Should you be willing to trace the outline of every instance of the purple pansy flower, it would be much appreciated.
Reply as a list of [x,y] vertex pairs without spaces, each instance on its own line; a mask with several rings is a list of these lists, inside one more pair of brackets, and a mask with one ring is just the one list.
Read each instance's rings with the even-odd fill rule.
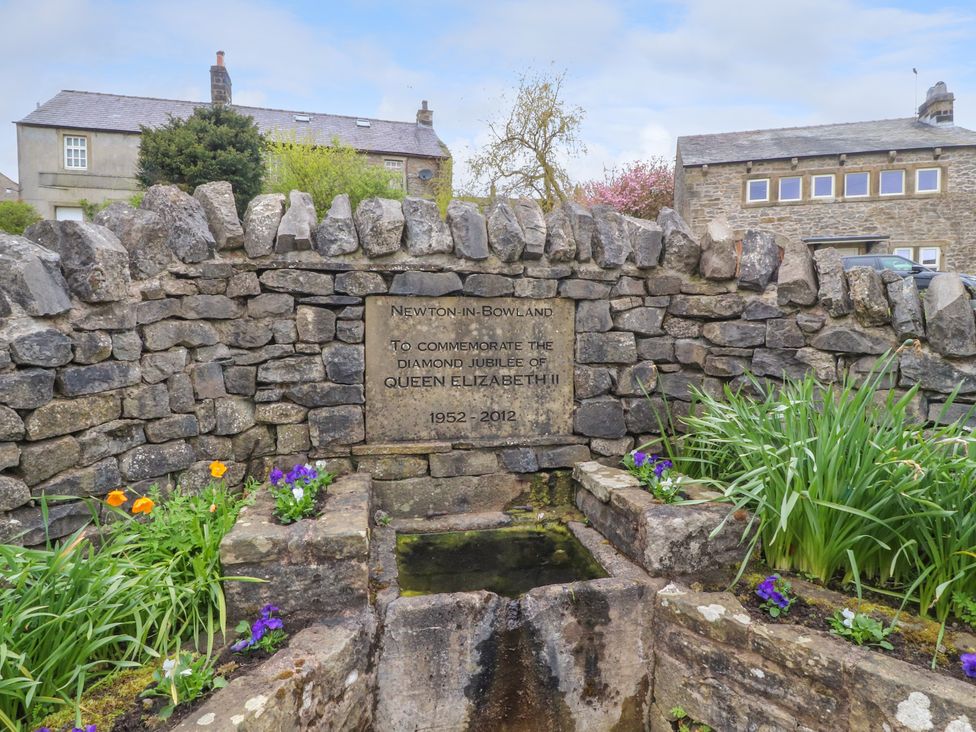
[[231,650],[235,652],[243,651],[255,645],[270,631],[283,629],[283,622],[281,618],[272,617],[273,614],[279,612],[279,607],[269,604],[260,609],[260,616],[250,627],[250,638],[238,641],[231,646]]
[[284,477],[284,473],[278,468],[276,467],[272,469],[269,477],[271,484],[277,487],[277,486]]
[[976,653],[967,653],[965,654],[961,654],[960,659],[963,672],[970,678],[976,678]]
[[641,467],[647,459],[647,455],[644,453],[639,451],[633,452],[633,459],[635,467]]
[[789,600],[776,590],[775,584],[778,578],[777,576],[771,575],[764,580],[757,586],[756,593],[761,599],[771,602],[784,610],[789,604]]

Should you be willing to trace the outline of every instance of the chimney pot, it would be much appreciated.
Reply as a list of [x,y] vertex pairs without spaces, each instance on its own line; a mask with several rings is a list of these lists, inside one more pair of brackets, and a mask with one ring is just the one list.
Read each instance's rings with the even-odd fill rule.
[[224,58],[225,54],[224,51],[216,51],[216,65],[220,66],[224,66]]

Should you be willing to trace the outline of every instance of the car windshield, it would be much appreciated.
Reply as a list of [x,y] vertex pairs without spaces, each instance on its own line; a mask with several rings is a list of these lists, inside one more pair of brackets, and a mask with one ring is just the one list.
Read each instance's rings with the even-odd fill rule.
[[898,256],[881,256],[880,259],[881,268],[893,270],[897,272],[911,272],[915,266],[913,262]]

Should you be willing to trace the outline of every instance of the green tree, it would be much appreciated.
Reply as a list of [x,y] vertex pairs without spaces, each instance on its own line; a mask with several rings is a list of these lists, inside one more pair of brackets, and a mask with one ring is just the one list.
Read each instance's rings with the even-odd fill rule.
[[21,201],[0,201],[0,231],[21,236],[27,227],[41,220],[41,216],[31,205]]
[[268,170],[265,191],[287,193],[293,189],[309,193],[313,200],[317,214],[321,218],[328,211],[335,196],[344,193],[349,195],[353,211],[361,200],[375,196],[402,200],[404,194],[399,172],[390,171],[372,162],[363,154],[333,138],[330,145],[316,144],[311,136],[299,138],[292,132],[279,131],[270,135],[266,145]]
[[565,159],[585,152],[585,147],[577,136],[584,116],[583,108],[568,106],[561,97],[565,73],[521,77],[515,100],[506,117],[488,124],[490,141],[470,159],[469,167],[474,178],[492,197],[499,196],[509,197],[528,196],[538,199],[543,208],[549,210],[572,194],[572,186],[564,164]]
[[188,119],[171,118],[167,124],[158,128],[143,127],[138,163],[137,178],[145,188],[158,183],[176,184],[191,193],[196,186],[207,182],[225,180],[232,184],[239,214],[243,212],[251,198],[261,191],[265,169],[262,157],[263,139],[252,117],[240,114],[227,106],[219,105],[211,107],[198,107]]

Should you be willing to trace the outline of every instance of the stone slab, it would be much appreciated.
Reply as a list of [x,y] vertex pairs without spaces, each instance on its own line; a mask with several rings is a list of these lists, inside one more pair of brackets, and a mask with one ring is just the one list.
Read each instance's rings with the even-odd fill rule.
[[374,500],[377,508],[386,512],[394,518],[422,518],[436,515],[475,512],[500,511],[509,503],[528,489],[528,483],[515,475],[504,473],[495,473],[490,475],[435,478],[425,477],[391,481],[374,480]]
[[569,300],[448,297],[432,298],[379,296],[366,298],[366,429],[368,441],[429,440],[567,433],[572,431],[574,306]]

